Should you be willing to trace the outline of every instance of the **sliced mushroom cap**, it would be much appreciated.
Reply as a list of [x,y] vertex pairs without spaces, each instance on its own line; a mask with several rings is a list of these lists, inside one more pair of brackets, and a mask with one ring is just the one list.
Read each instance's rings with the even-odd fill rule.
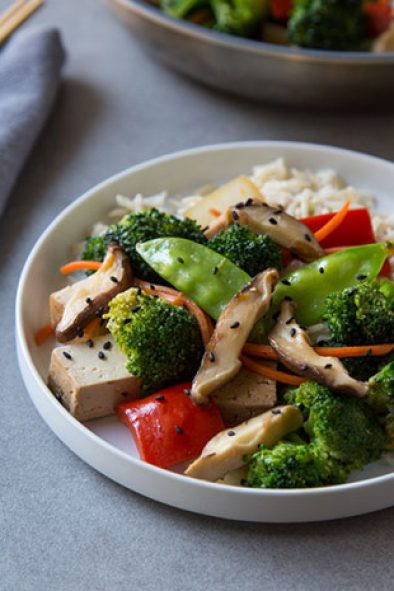
[[62,317],[56,328],[56,337],[59,342],[67,342],[81,335],[83,327],[96,317],[104,312],[108,303],[114,296],[130,287],[133,279],[131,267],[127,256],[119,245],[111,244],[108,248],[106,256],[99,270],[92,275],[82,280],[73,286],[72,294],[65,305]]
[[314,351],[306,331],[299,326],[294,319],[294,305],[288,301],[283,301],[281,308],[281,312],[274,327],[268,337],[270,344],[275,350],[281,362],[295,373],[307,377],[340,393],[363,398],[367,393],[367,384],[356,380],[350,376],[341,362],[336,357],[320,356]]
[[241,424],[231,429],[220,432],[207,443],[199,457],[189,466],[185,472],[188,476],[211,481],[215,481],[231,471],[245,465],[244,456],[256,452],[260,443],[270,448],[287,434],[300,428],[304,422],[301,411],[296,406],[279,406]]
[[266,234],[272,237],[275,242],[281,246],[290,250],[304,261],[310,262],[325,255],[324,251],[308,227],[292,216],[284,212],[282,208],[273,208],[264,203],[259,203],[253,200],[253,203],[239,204],[237,207],[231,208],[224,214],[215,220],[205,232],[206,238],[211,238],[232,223],[248,226],[251,230],[257,234]]
[[278,279],[278,272],[274,269],[268,269],[255,276],[252,281],[233,297],[223,311],[219,318],[212,336],[208,344],[199,369],[194,379],[191,394],[193,399],[196,403],[203,404],[210,393],[229,381],[237,374],[241,367],[240,354],[245,343],[255,323],[269,309],[272,289]]

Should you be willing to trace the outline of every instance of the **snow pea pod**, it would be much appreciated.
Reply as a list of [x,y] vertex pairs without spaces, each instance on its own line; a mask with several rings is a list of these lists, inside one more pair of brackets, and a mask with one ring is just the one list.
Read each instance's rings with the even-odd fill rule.
[[272,315],[278,310],[281,302],[285,297],[290,298],[297,304],[296,318],[301,324],[310,325],[319,322],[324,311],[325,300],[328,295],[356,285],[363,280],[372,280],[378,275],[386,259],[392,252],[393,244],[383,242],[345,249],[317,260],[287,275],[276,287],[273,294],[272,307]]
[[139,255],[164,279],[180,291],[186,294],[216,321],[231,298],[252,279],[249,275],[226,258],[205,246],[186,239],[178,238],[160,238],[137,244],[136,248]]

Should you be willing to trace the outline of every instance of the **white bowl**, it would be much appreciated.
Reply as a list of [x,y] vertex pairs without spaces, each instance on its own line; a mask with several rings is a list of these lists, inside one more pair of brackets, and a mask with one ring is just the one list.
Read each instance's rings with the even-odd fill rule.
[[332,168],[339,172],[348,182],[375,195],[382,211],[390,212],[394,177],[394,164],[366,155],[331,147],[289,142],[246,142],[204,147],[165,156],[128,169],[96,186],[64,210],[48,228],[35,245],[24,267],[19,284],[16,305],[16,336],[19,365],[30,397],[43,418],[58,437],[82,459],[103,474],[130,489],[151,498],[182,509],[224,518],[262,522],[296,522],[333,519],[360,514],[394,505],[394,468],[383,460],[369,466],[345,485],[311,489],[281,490],[249,489],[205,482],[152,466],[139,460],[129,432],[115,417],[93,421],[84,425],[73,418],[55,398],[46,385],[46,379],[51,343],[39,348],[35,345],[33,336],[39,327],[48,322],[48,293],[64,285],[57,268],[69,258],[70,245],[84,238],[88,229],[94,221],[102,219],[112,206],[117,193],[132,195],[138,192],[148,195],[166,189],[173,194],[185,193],[207,183],[216,183],[249,171],[255,165],[283,156],[291,166],[314,169]]

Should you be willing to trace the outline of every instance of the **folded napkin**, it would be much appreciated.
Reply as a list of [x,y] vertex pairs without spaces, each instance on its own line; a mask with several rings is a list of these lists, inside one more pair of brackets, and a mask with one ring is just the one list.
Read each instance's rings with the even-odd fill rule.
[[43,28],[30,28],[16,32],[0,51],[0,215],[13,185],[28,155],[50,112],[59,83],[61,70],[65,57],[64,51],[58,30]]

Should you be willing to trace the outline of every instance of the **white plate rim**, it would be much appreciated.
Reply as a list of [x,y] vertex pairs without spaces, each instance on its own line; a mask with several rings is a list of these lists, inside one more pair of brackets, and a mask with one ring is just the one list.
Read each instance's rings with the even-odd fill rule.
[[[295,147],[305,150],[321,149],[334,154],[353,155],[367,163],[372,160],[394,169],[394,163],[381,158],[356,151],[323,144],[292,141],[269,141],[252,141],[220,143],[183,150],[168,154],[139,163],[109,177],[88,190],[60,212],[44,231],[34,245],[23,267],[18,286],[15,305],[16,329],[16,339],[19,364],[23,363],[36,384],[45,394],[55,413],[60,413],[62,419],[71,424],[72,428],[95,444],[134,466],[143,468],[148,472],[177,483],[190,483],[201,491],[221,491],[225,493],[234,493],[246,499],[252,497],[266,498],[295,497],[301,496],[310,498],[320,496],[329,497],[350,491],[356,492],[362,489],[382,484],[394,483],[394,473],[374,477],[363,480],[327,487],[308,489],[277,490],[273,489],[252,489],[208,482],[187,477],[146,463],[129,455],[102,439],[72,417],[64,407],[58,403],[39,373],[29,353],[27,340],[23,324],[22,305],[24,290],[30,264],[43,244],[61,219],[101,189],[129,175],[167,161],[200,154],[206,152],[222,151],[243,148],[276,147]],[[61,436],[57,433],[58,437],[64,442]]]

